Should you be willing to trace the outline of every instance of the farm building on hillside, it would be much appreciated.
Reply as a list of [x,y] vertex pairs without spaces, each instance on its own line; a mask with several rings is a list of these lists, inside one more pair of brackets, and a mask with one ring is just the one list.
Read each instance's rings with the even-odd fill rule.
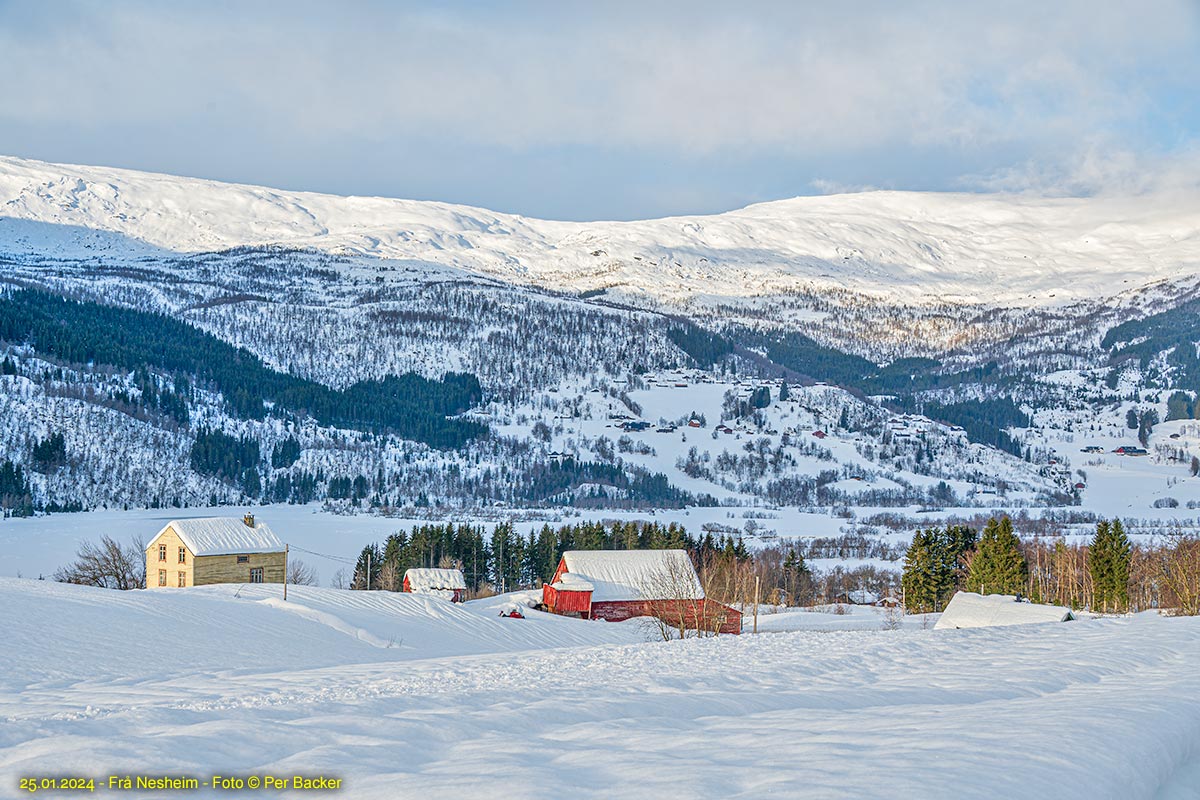
[[407,570],[404,575],[402,588],[404,592],[435,596],[458,603],[464,602],[467,588],[463,572],[459,569],[413,568]]
[[1073,612],[1066,607],[1031,603],[1010,595],[984,595],[960,591],[955,594],[935,625],[935,629],[951,629],[1002,626],[1049,622],[1063,622],[1076,619]]
[[653,616],[674,626],[728,633],[741,633],[741,612],[706,598],[690,558],[684,550],[622,550],[618,551],[568,551],[563,554],[553,579],[543,587],[543,604],[553,613],[610,621],[620,621],[641,616]]
[[254,516],[248,513],[243,519],[229,518],[197,518],[170,521],[146,546],[146,583],[148,588],[195,586],[222,583],[283,583],[286,569],[285,547],[266,524],[255,521]]
[[865,589],[843,591],[835,596],[836,602],[854,605],[877,605],[880,601],[880,596],[872,591]]

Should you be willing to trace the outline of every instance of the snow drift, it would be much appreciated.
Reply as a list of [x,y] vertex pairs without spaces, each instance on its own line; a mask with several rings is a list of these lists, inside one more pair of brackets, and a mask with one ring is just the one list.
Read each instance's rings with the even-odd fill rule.
[[[634,626],[536,618],[505,620],[430,598],[361,592],[297,590],[297,614],[275,599],[197,590],[128,593],[0,579],[0,785],[10,792],[18,775],[70,772],[101,775],[117,770],[199,775],[324,773],[344,778],[346,797],[363,798],[493,796],[546,797],[570,790],[571,797],[750,797],[1101,798],[1194,798],[1200,757],[1200,675],[1192,667],[1200,646],[1200,620],[1141,616],[1052,626],[995,628],[946,637],[925,630],[787,633],[669,642],[545,649],[545,643],[618,635]],[[347,633],[359,629],[381,640],[407,618],[403,647]],[[163,646],[130,646],[134,634],[164,633]],[[338,631],[325,614],[349,626]],[[492,641],[470,645],[483,632]]]

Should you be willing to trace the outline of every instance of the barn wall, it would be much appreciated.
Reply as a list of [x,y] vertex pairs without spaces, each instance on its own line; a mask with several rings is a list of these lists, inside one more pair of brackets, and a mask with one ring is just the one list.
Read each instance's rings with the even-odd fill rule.
[[195,558],[195,585],[204,585],[222,583],[250,583],[250,569],[263,567],[264,583],[283,583],[285,571],[285,553],[255,553],[246,555],[249,560],[245,563],[237,563],[238,555],[225,555],[203,556]]
[[557,590],[547,583],[543,588],[543,601],[555,613],[578,613],[587,615],[592,605],[590,591],[567,591]]
[[[181,565],[178,561],[178,549],[185,546],[173,528],[169,527],[146,548],[146,588],[159,588],[159,570],[166,570],[166,584],[164,588],[178,588],[178,572],[184,572],[185,586],[194,586],[194,558],[190,550],[186,551],[186,562]],[[159,561],[159,545],[167,545],[166,561]]]
[[706,630],[715,629],[728,634],[741,634],[741,612],[710,599],[697,600],[617,601],[601,601],[592,603],[592,618],[610,621],[621,621],[640,616],[655,616],[674,626],[682,618],[686,627],[690,629],[702,628]]

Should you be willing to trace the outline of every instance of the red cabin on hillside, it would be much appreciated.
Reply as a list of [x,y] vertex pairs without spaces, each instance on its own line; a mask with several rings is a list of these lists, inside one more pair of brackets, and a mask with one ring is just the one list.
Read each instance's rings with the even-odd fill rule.
[[620,621],[642,616],[656,617],[674,626],[736,634],[741,632],[741,612],[706,598],[691,560],[684,550],[627,550],[623,551],[569,551],[563,554],[553,579],[543,587],[543,602],[552,613],[612,621]]
[[455,603],[464,602],[467,589],[464,576],[460,569],[414,568],[406,571],[403,579],[402,588],[403,592],[437,596]]

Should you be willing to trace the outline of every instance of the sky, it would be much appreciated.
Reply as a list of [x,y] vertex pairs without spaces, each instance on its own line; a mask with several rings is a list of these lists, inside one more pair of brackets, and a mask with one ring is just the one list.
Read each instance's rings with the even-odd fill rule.
[[0,0],[0,154],[60,162],[124,167],[300,190],[440,200],[545,218],[595,220],[719,212],[767,199],[867,189],[1030,192],[1063,195],[1198,189],[1200,174],[1200,0],[955,2],[495,2],[176,2]]

